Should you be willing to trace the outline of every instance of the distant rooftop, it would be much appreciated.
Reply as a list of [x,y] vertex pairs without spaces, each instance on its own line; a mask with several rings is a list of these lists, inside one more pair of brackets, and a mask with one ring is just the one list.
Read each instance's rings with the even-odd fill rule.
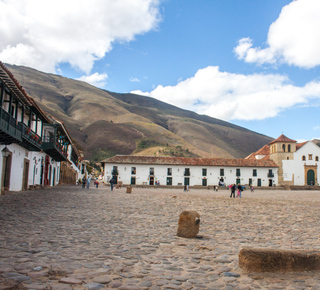
[[161,157],[147,156],[125,155],[117,155],[103,161],[101,163],[127,164],[141,164],[168,165],[173,165],[196,166],[219,166],[242,167],[278,167],[276,163],[272,160],[260,159],[236,159],[214,158],[199,158],[177,157]]
[[289,138],[282,134],[282,135],[277,138],[277,139],[270,142],[269,144],[272,144],[278,142],[286,142],[295,143],[298,141],[294,140],[293,140]]

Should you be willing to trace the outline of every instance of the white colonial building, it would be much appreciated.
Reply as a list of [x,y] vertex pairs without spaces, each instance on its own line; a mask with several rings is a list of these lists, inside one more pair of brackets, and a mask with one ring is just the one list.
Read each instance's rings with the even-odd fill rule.
[[227,185],[236,184],[259,186],[272,186],[278,183],[277,175],[278,167],[276,163],[272,160],[256,159],[233,159],[211,158],[195,158],[173,157],[152,157],[128,155],[129,156],[118,155],[103,161],[104,171],[104,182],[108,183],[112,177],[116,183],[122,182],[125,185],[154,185],[158,184],[162,185],[175,186],[187,185],[192,186],[201,186],[205,187],[214,186],[221,184]]
[[[47,114],[41,110],[34,100],[27,94],[4,64],[0,61],[0,149],[2,157],[0,161],[1,189],[0,194],[9,191],[16,191],[25,190],[37,185],[49,186],[53,186],[57,184],[61,181],[61,164],[64,162],[77,166],[78,155],[78,151],[73,148],[71,138],[63,124],[53,119]],[[76,179],[73,182],[75,185]]]
[[297,141],[290,139],[284,135],[281,136],[256,152],[247,157],[249,159],[253,159],[274,160],[279,167],[278,174],[278,179],[279,185],[286,186],[296,186],[319,185],[320,172],[318,169],[320,162],[319,163],[320,153],[320,147],[318,146],[312,141],[301,143],[297,143]]

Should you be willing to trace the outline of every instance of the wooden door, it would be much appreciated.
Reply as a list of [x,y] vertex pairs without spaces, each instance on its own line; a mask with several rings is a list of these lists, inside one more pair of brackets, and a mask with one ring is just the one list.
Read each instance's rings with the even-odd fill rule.
[[10,188],[11,169],[12,159],[12,153],[9,153],[11,154],[7,157],[3,157],[2,177],[1,187],[1,191],[8,191]]
[[30,161],[28,159],[24,159],[23,177],[22,191],[23,190],[27,190],[28,189],[28,185],[29,171],[29,165]]

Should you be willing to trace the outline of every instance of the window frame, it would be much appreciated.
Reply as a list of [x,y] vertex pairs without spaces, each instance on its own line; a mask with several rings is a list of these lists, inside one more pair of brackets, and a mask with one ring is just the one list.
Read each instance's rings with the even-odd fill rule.
[[257,177],[257,169],[253,169],[252,175],[253,177]]
[[207,168],[202,168],[202,176],[207,176]]

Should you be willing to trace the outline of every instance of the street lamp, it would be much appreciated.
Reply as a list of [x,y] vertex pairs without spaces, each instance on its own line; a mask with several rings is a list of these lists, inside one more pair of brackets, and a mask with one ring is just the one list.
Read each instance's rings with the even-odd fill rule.
[[2,156],[5,158],[9,157],[10,153],[11,153],[7,147],[6,145],[5,147],[2,151]]

